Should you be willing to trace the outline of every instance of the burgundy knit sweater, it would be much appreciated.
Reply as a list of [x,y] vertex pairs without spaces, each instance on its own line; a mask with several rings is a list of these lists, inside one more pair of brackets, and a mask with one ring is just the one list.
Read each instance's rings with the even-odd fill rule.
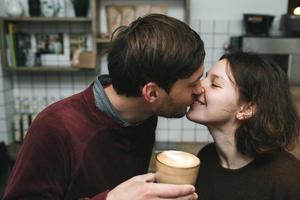
[[121,127],[115,122],[98,109],[95,105],[92,87],[90,87],[84,91],[51,105],[39,114],[34,121],[27,134],[15,164],[5,192],[4,199],[58,199],[73,200],[87,197],[96,200],[100,200],[105,199],[108,191],[124,181],[136,175],[142,174],[147,172],[148,167],[155,138],[155,130],[157,122],[157,117],[153,117],[134,127]]

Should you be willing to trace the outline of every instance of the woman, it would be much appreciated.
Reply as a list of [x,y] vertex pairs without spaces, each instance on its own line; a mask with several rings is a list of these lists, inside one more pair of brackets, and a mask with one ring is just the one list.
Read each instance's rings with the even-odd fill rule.
[[199,152],[198,156],[201,160],[201,166],[196,186],[199,199],[206,200],[300,200],[300,161],[285,150],[296,143],[299,136],[299,119],[296,111],[292,104],[288,81],[285,73],[275,64],[264,59],[258,55],[246,53],[232,53],[224,55],[211,69],[202,83],[202,94],[196,99],[187,115],[188,119],[207,126],[215,142],[208,145]]

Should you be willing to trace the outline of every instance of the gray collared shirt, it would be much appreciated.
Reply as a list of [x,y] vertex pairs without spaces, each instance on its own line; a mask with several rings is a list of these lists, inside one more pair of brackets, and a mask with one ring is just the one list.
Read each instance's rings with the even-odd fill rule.
[[113,119],[120,125],[124,127],[133,126],[138,125],[129,122],[123,119],[120,114],[113,106],[109,100],[104,90],[103,85],[111,84],[111,80],[109,76],[110,75],[99,75],[95,81],[94,80],[93,90],[95,101],[96,107],[105,113]]

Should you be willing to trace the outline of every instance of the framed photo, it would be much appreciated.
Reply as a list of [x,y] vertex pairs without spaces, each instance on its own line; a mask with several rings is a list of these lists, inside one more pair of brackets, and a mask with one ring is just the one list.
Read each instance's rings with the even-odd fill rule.
[[36,33],[36,38],[37,52],[41,54],[64,54],[64,50],[63,46],[64,46],[63,38],[63,34],[61,33],[48,34],[46,33],[38,33],[37,35]]
[[38,33],[40,34],[35,34],[34,37],[33,45],[35,48],[35,58],[35,65],[42,66],[51,66],[55,67],[60,66],[70,66],[71,63],[70,58],[69,39],[69,35],[66,33],[41,33],[43,34]]

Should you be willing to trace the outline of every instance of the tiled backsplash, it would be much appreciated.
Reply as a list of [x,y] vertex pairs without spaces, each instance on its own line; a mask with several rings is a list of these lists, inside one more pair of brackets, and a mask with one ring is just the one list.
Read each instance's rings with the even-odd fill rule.
[[[13,98],[14,100],[13,91],[12,80],[10,74],[4,71],[0,61],[0,142],[3,141],[7,143],[11,143],[12,141],[12,126],[13,106]],[[1,62],[1,57],[0,60]]]
[[[21,100],[27,99],[30,100],[40,100],[47,99],[49,104],[50,103],[78,92],[87,87],[95,78],[97,74],[96,72],[56,72],[22,73],[4,74],[1,70],[0,79],[0,134],[0,141],[4,141],[9,144],[12,140],[12,132],[13,100],[17,98]],[[210,20],[191,20],[191,27],[199,33],[205,44],[206,53],[205,66],[206,70],[210,68],[214,62],[216,62],[223,53],[223,46],[228,44],[230,36],[237,36],[242,34],[242,21]],[[185,117],[180,119],[171,119],[159,118],[157,130],[157,141],[176,142],[204,142],[212,140],[206,128],[206,127],[188,121]],[[101,74],[107,73],[106,61],[104,57],[101,65],[102,67]]]

